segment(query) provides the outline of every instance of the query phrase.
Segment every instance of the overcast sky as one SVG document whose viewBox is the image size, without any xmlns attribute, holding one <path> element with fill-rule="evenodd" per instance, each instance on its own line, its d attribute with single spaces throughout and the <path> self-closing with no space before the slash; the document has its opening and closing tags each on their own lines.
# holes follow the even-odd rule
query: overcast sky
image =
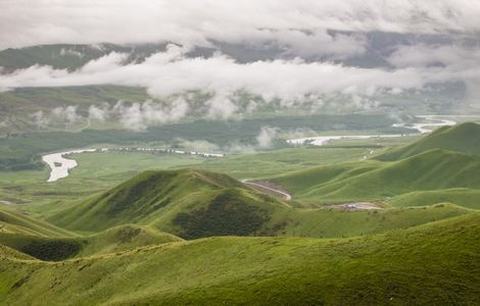
<svg viewBox="0 0 480 306">
<path fill-rule="evenodd" d="M 95 43 L 104 42 L 123 43 L 165 41 L 170 41 L 186 44 L 207 44 L 208 39 L 236 42 L 247 40 L 280 39 L 300 39 L 292 36 L 289 30 L 307 30 L 320 35 L 327 29 L 362 31 L 376 30 L 397 32 L 432 33 L 460 32 L 466 34 L 479 33 L 480 0 L 344 0 L 340 1 L 312 0 L 250 0 L 234 1 L 212 0 L 61 0 L 0 0 L 0 49 L 40 44 L 65 43 Z"/>
<path fill-rule="evenodd" d="M 165 42 L 171 43 L 166 50 L 150 55 L 144 62 L 124 64 L 128 54 L 114 52 L 93 60 L 74 71 L 70 71 L 37 65 L 0 75 L 0 90 L 31 86 L 35 87 L 110 84 L 146 87 L 151 96 L 165 97 L 191 90 L 205 91 L 214 94 L 210 104 L 213 114 L 230 114 L 236 110 L 230 98 L 235 91 L 244 90 L 268 100 L 279 98 L 286 104 L 314 96 L 320 104 L 322 95 L 352 95 L 354 102 L 357 97 L 371 97 L 378 93 L 399 94 L 406 90 L 422 89 L 426 84 L 449 81 L 463 81 L 466 85 L 468 98 L 478 104 L 480 81 L 480 0 L 344 0 L 340 1 L 312 0 L 246 0 L 238 1 L 216 0 L 178 0 L 172 1 L 154 0 L 62 0 L 0 0 L 0 48 L 19 47 L 42 44 L 69 43 L 75 44 Z M 336 62 L 372 52 L 366 33 L 370 31 L 440 35 L 454 39 L 440 44 L 430 41 L 387 45 L 388 52 L 381 59 L 390 66 L 365 67 Z M 243 45 L 260 44 L 273 41 L 280 46 L 286 46 L 292 57 L 240 62 L 220 52 L 206 58 L 187 56 L 194 46 L 210 46 L 212 40 Z M 329 55 L 326 59 L 307 61 L 308 56 Z M 354 31 L 332 35 L 327 30 Z M 175 113 L 185 113 L 185 108 L 175 108 Z M 66 48 L 61 54 L 77 52 Z"/>
</svg>

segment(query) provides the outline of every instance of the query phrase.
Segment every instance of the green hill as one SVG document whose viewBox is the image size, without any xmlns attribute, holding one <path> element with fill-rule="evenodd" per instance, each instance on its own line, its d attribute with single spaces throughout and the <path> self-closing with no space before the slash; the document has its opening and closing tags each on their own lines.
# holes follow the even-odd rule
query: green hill
<svg viewBox="0 0 480 306">
<path fill-rule="evenodd" d="M 182 241 L 182 239 L 171 234 L 160 232 L 154 229 L 142 226 L 134 225 L 121 225 L 81 239 L 82 245 L 81 251 L 76 255 L 77 257 L 104 254 L 124 251 L 150 245 L 157 245 L 165 243 Z"/>
<path fill-rule="evenodd" d="M 231 235 L 242 236 L 260 235 L 269 236 L 343 237 L 379 233 L 394 229 L 406 228 L 434 221 L 469 213 L 470 211 L 454 205 L 446 205 L 438 207 L 412 209 L 408 208 L 391 208 L 372 211 L 348 211 L 332 208 L 320 208 L 312 209 L 296 208 L 294 201 L 288 204 L 259 193 L 226 175 L 194 170 L 146 172 L 102 194 L 81 202 L 50 217 L 49 221 L 72 230 L 84 232 L 98 232 L 114 226 L 131 223 L 144 225 L 188 239 L 203 237 Z"/>
<path fill-rule="evenodd" d="M 94 304 L 117 305 L 219 305 L 227 304 L 338 305 L 476 305 L 480 303 L 480 214 L 472 214 L 460 217 L 383 235 L 360 238 L 332 240 L 297 238 L 240 238 L 231 237 L 202 239 L 190 242 L 181 242 L 141 248 L 115 255 L 82 258 L 53 264 L 5 258 L 0 263 L 0 302 L 5 304 L 24 305 L 34 303 L 38 305 L 90 305 Z"/>
<path fill-rule="evenodd" d="M 480 189 L 456 188 L 451 189 L 428 191 L 416 191 L 408 193 L 392 198 L 389 202 L 389 204 L 395 207 L 420 206 L 427 206 L 439 203 L 455 203 L 460 206 L 472 209 L 480 209 Z"/>
<path fill-rule="evenodd" d="M 246 187 L 238 181 L 226 175 L 204 171 L 186 170 L 176 170 L 174 171 L 151 171 L 145 172 L 103 194 L 95 196 L 88 200 L 80 203 L 74 207 L 66 209 L 50 218 L 51 222 L 69 229 L 93 232 L 106 229 L 113 226 L 130 223 L 150 225 L 162 231 L 170 232 L 185 238 L 194 238 L 218 235 L 251 235 L 261 230 L 267 222 L 273 210 L 284 205 L 283 203 Z"/>
<path fill-rule="evenodd" d="M 455 126 L 439 128 L 431 134 L 410 145 L 393 149 L 374 158 L 379 160 L 388 161 L 397 160 L 409 157 L 432 149 L 440 149 L 460 152 L 467 154 L 480 154 L 480 124 L 469 122 Z"/>
<path fill-rule="evenodd" d="M 12 209 L 8 209 L 0 206 L 0 233 L 22 234 L 27 235 L 34 235 L 44 237 L 69 237 L 74 236 L 74 234 L 64 229 L 55 226 L 46 222 L 35 219 L 21 213 Z"/>
<path fill-rule="evenodd" d="M 467 155 L 455 152 L 437 150 L 428 151 L 402 160 L 391 162 L 380 162 L 370 161 L 325 167 L 320 167 L 271 179 L 293 193 L 295 198 L 308 202 L 339 202 L 365 200 L 384 200 L 402 194 L 417 191 L 439 190 L 453 188 L 465 188 L 480 189 L 480 183 L 480 156 Z"/>
<path fill-rule="evenodd" d="M 125 225 L 112 228 L 100 233 L 84 237 L 70 238 L 52 238 L 29 235 L 6 233 L 0 233 L 0 244 L 4 245 L 23 253 L 38 259 L 50 261 L 57 261 L 75 257 L 87 256 L 111 253 L 133 249 L 143 246 L 154 245 L 170 242 L 182 241 L 181 239 L 173 235 L 159 232 L 153 229 L 132 225 Z"/>
<path fill-rule="evenodd" d="M 444 203 L 430 206 L 431 207 L 407 207 L 389 208 L 374 210 L 365 210 L 351 211 L 332 208 L 298 209 L 289 209 L 277 211 L 272 217 L 272 230 L 265 234 L 279 236 L 332 238 L 351 237 L 362 235 L 368 235 L 382 233 L 398 229 L 404 229 L 427 223 L 450 218 L 471 213 L 472 211 L 456 205 Z"/>
</svg>

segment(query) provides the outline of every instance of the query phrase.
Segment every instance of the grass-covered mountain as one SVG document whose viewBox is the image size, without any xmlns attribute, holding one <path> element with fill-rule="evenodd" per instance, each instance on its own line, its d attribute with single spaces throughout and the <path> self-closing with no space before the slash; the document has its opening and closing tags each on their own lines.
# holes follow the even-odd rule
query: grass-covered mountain
<svg viewBox="0 0 480 306">
<path fill-rule="evenodd" d="M 449 304 L 474 305 L 480 303 L 480 245 L 478 239 L 480 232 L 480 216 L 476 213 L 468 215 L 392 233 L 361 238 L 330 240 L 303 238 L 239 238 L 231 237 L 202 239 L 191 242 L 179 242 L 145 247 L 110 255 L 76 259 L 54 264 L 22 259 L 18 253 L 6 248 L 0 249 L 3 259 L 0 263 L 0 302 L 7 304 L 25 305 L 34 301 L 38 305 L 68 304 L 73 305 L 107 304 L 112 305 L 178 305 L 182 304 L 205 305 L 235 304 L 332 305 L 445 305 Z"/>
<path fill-rule="evenodd" d="M 480 179 L 478 175 L 480 168 L 480 125 L 475 123 L 466 123 L 453 127 L 444 127 L 410 145 L 392 150 L 370 160 L 319 167 L 288 174 L 273 178 L 273 181 L 283 186 L 292 193 L 296 199 L 311 203 L 342 202 L 360 200 L 385 200 L 406 194 L 410 194 L 411 205 L 405 204 L 405 198 L 400 206 L 418 206 L 419 202 L 433 204 L 443 202 L 451 202 L 471 208 L 477 207 L 477 203 L 467 195 L 474 194 L 480 189 Z M 439 202 L 432 202 L 435 192 L 441 192 L 450 196 L 436 197 Z M 427 196 L 431 200 L 420 200 L 418 195 Z M 453 188 L 458 192 L 450 192 Z"/>
<path fill-rule="evenodd" d="M 343 237 L 384 232 L 388 230 L 406 228 L 434 221 L 469 213 L 466 209 L 452 205 L 435 206 L 427 209 L 421 208 L 416 209 L 399 207 L 370 211 L 349 212 L 336 209 L 317 208 L 313 209 L 296 207 L 297 202 L 284 202 L 262 194 L 225 175 L 211 172 L 195 170 L 177 170 L 173 171 L 148 171 L 104 193 L 78 203 L 52 216 L 48 220 L 58 226 L 79 232 L 97 232 L 115 226 L 132 223 L 149 226 L 161 231 L 172 233 L 183 238 L 192 239 L 202 237 L 231 235 L 242 236 L 260 235 L 274 236 Z"/>
<path fill-rule="evenodd" d="M 463 152 L 433 148 L 405 158 L 391 161 L 369 160 L 313 168 L 274 178 L 275 182 L 286 187 L 294 196 L 293 201 L 283 201 L 261 193 L 226 175 L 200 170 L 147 171 L 107 191 L 58 209 L 43 222 L 6 209 L 1 221 L 5 229 L 0 235 L 0 304 L 75 305 L 184 305 L 256 304 L 309 305 L 435 305 L 456 304 L 475 305 L 480 303 L 480 246 L 477 242 L 480 231 L 480 219 L 478 201 L 480 156 Z M 320 204 L 335 202 L 385 199 L 392 197 L 377 210 L 350 211 Z"/>
<path fill-rule="evenodd" d="M 480 154 L 480 123 L 468 122 L 459 125 L 450 127 L 446 126 L 436 130 L 431 134 L 410 145 L 393 149 L 376 157 L 376 159 L 384 161 L 398 160 L 412 156 L 432 149 L 440 149 L 460 152 L 467 154 Z"/>
<path fill-rule="evenodd" d="M 251 235 L 265 229 L 274 210 L 285 205 L 279 201 L 259 193 L 245 186 L 238 181 L 226 175 L 204 171 L 188 170 L 152 171 L 145 172 L 112 189 L 100 195 L 95 196 L 53 216 L 49 219 L 56 224 L 73 230 L 94 231 L 102 230 L 114 226 L 128 223 L 147 224 L 162 230 L 187 238 L 194 238 L 219 235 Z"/>
<path fill-rule="evenodd" d="M 480 170 L 480 156 L 473 156 L 455 152 L 440 150 L 436 149 L 394 162 L 384 162 L 370 161 L 344 164 L 315 168 L 275 178 L 273 180 L 290 190 L 297 198 L 309 201 L 320 200 L 324 202 L 332 201 L 337 202 L 357 200 L 383 200 L 401 194 L 417 191 L 439 190 L 453 188 L 465 188 L 476 189 L 480 188 L 480 178 L 477 174 Z"/>
</svg>

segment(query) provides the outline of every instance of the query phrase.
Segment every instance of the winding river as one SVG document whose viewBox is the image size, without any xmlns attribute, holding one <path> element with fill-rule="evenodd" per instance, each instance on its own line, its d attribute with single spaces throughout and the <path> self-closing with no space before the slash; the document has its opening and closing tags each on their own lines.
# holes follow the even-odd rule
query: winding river
<svg viewBox="0 0 480 306">
<path fill-rule="evenodd" d="M 69 171 L 79 165 L 74 159 L 69 159 L 64 157 L 69 155 L 87 152 L 95 152 L 97 149 L 84 149 L 82 150 L 75 150 L 56 153 L 52 153 L 42 156 L 42 160 L 50 167 L 51 171 L 47 182 L 54 182 L 69 175 Z"/>
<path fill-rule="evenodd" d="M 150 148 L 124 148 L 112 149 L 103 148 L 99 149 L 84 149 L 65 151 L 64 152 L 50 153 L 42 156 L 42 160 L 50 167 L 50 174 L 47 182 L 54 182 L 66 177 L 69 175 L 70 170 L 78 166 L 76 160 L 67 158 L 69 155 L 90 152 L 106 152 L 110 151 L 131 152 L 159 152 L 184 155 L 191 155 L 208 158 L 220 158 L 226 156 L 222 153 L 215 153 L 192 151 L 185 151 L 172 149 Z"/>
<path fill-rule="evenodd" d="M 405 135 L 403 134 L 377 134 L 375 135 L 342 135 L 322 136 L 306 137 L 302 138 L 288 139 L 287 143 L 291 144 L 298 145 L 308 144 L 316 146 L 321 146 L 326 144 L 333 140 L 350 139 L 360 139 L 383 138 L 387 138 L 400 137 Z M 456 124 L 456 122 L 452 120 L 442 119 L 435 118 L 438 117 L 434 115 L 420 115 L 422 116 L 415 116 L 423 119 L 427 122 L 421 123 L 417 123 L 409 125 L 404 123 L 397 123 L 392 125 L 391 127 L 416 129 L 419 134 L 431 133 L 434 128 L 444 126 L 452 126 Z M 440 117 L 446 117 L 444 116 L 439 116 Z"/>
<path fill-rule="evenodd" d="M 66 177 L 69 175 L 70 170 L 78 166 L 77 160 L 65 158 L 69 155 L 96 151 L 96 149 L 82 149 L 78 150 L 74 150 L 47 154 L 42 156 L 42 160 L 49 166 L 51 170 L 47 182 L 54 182 Z M 348 139 L 361 139 L 380 138 L 401 137 L 401 134 L 385 134 L 383 135 L 347 135 L 319 136 L 291 139 L 287 139 L 287 143 L 298 145 L 307 144 L 322 146 L 333 140 Z M 393 127 L 405 127 L 418 130 L 419 134 L 422 134 L 431 132 L 433 128 L 447 125 L 451 126 L 456 124 L 455 121 L 443 119 L 439 119 L 434 115 L 427 115 L 423 116 L 416 116 L 425 120 L 425 123 L 417 123 L 410 125 L 399 123 L 393 125 Z M 172 151 L 175 153 L 202 154 L 208 156 L 219 157 L 219 156 L 223 157 L 223 154 L 217 154 L 177 151 Z M 147 151 L 153 149 L 143 149 Z"/>
</svg>

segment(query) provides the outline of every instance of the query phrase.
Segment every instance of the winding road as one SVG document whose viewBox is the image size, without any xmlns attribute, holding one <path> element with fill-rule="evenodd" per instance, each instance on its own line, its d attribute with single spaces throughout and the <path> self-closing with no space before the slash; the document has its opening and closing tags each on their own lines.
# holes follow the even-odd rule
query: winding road
<svg viewBox="0 0 480 306">
<path fill-rule="evenodd" d="M 291 194 L 285 191 L 280 190 L 273 187 L 264 183 L 258 181 L 256 182 L 251 181 L 247 179 L 242 179 L 241 182 L 246 185 L 250 186 L 254 188 L 265 190 L 269 192 L 274 193 L 278 195 L 284 199 L 286 201 L 290 201 L 292 198 Z"/>
</svg>

